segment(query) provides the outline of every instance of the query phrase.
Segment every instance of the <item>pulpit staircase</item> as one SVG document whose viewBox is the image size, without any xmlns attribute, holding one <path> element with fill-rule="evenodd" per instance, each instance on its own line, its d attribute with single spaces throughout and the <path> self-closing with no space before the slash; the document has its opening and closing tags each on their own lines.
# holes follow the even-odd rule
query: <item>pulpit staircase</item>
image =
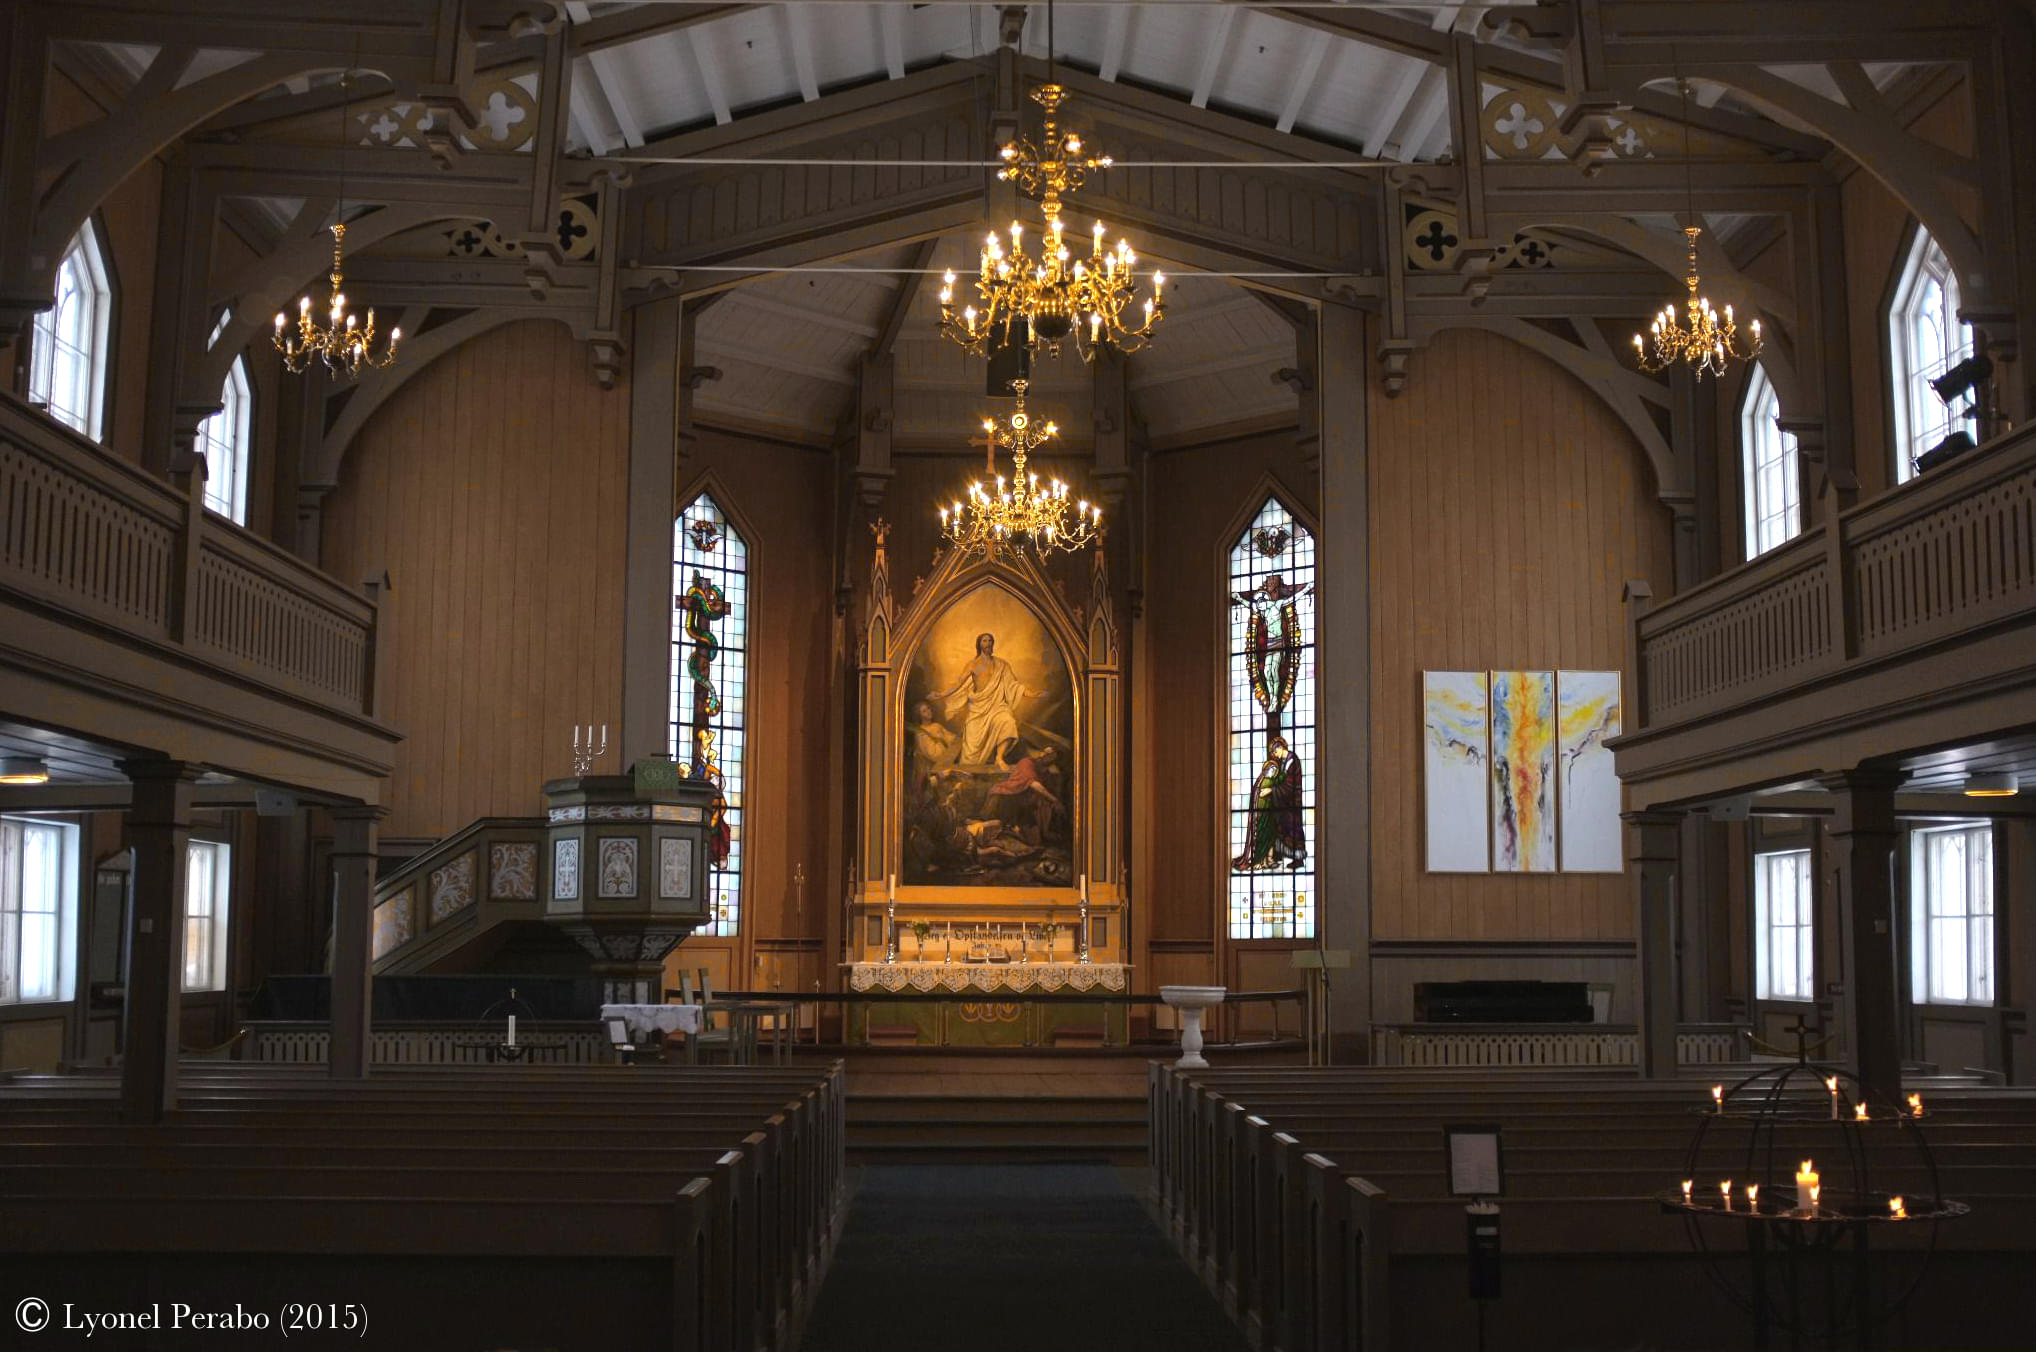
<svg viewBox="0 0 2036 1352">
<path fill-rule="evenodd" d="M 468 972 L 490 968 L 526 972 L 569 971 L 582 964 L 576 944 L 543 923 L 541 875 L 545 820 L 535 817 L 482 817 L 385 873 L 376 883 L 373 969 L 377 975 Z"/>
</svg>

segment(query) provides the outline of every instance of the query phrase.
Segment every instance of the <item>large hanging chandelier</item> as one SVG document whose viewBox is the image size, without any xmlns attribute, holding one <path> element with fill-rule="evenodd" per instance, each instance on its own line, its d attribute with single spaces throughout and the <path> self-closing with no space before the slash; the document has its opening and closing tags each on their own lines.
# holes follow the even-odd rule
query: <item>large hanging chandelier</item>
<svg viewBox="0 0 2036 1352">
<path fill-rule="evenodd" d="M 940 295 L 942 332 L 971 354 L 984 355 L 1005 345 L 1038 346 L 1057 354 L 1061 343 L 1071 338 L 1085 361 L 1106 344 L 1128 354 L 1144 347 L 1164 315 L 1163 273 L 1153 273 L 1151 293 L 1138 305 L 1134 254 L 1125 238 L 1106 248 L 1104 223 L 1094 222 L 1089 256 L 1077 259 L 1063 238 L 1062 199 L 1080 188 L 1091 170 L 1110 167 L 1110 156 L 1085 155 L 1080 136 L 1060 129 L 1059 110 L 1068 100 L 1067 91 L 1053 80 L 1052 4 L 1048 6 L 1048 80 L 1030 93 L 1043 112 L 1039 142 L 1022 137 L 1002 148 L 998 177 L 1040 202 L 1045 225 L 1037 256 L 1026 249 L 1022 222 L 1010 223 L 1008 251 L 997 231 L 986 236 L 975 280 L 976 304 L 955 305 L 956 273 L 947 270 Z"/>
<path fill-rule="evenodd" d="M 400 326 L 390 329 L 386 346 L 379 349 L 375 311 L 370 307 L 363 322 L 348 309 L 343 287 L 343 244 L 345 232 L 345 186 L 348 72 L 342 72 L 340 83 L 341 135 L 339 146 L 340 190 L 331 231 L 333 238 L 333 256 L 326 321 L 322 326 L 313 316 L 311 296 L 300 297 L 295 325 L 291 328 L 283 312 L 275 314 L 274 343 L 288 371 L 299 375 L 318 359 L 334 375 L 357 376 L 363 367 L 385 368 L 394 363 L 401 337 Z"/>
<path fill-rule="evenodd" d="M 1029 455 L 1057 435 L 1057 425 L 1049 420 L 1043 426 L 1033 422 L 1024 404 L 1028 380 L 1014 380 L 1015 408 L 1006 419 L 985 418 L 986 478 L 970 483 L 966 498 L 939 508 L 943 537 L 967 557 L 1030 544 L 1041 558 L 1053 550 L 1076 551 L 1092 543 L 1101 533 L 1101 507 L 1084 499 L 1071 499 L 1069 485 L 1054 477 L 1043 482 L 1028 466 Z M 995 471 L 995 456 L 999 447 L 1011 450 L 1013 461 L 1010 479 Z"/>
<path fill-rule="evenodd" d="M 1749 338 L 1741 340 L 1730 304 L 1720 314 L 1701 293 L 1697 259 L 1698 240 L 1702 232 L 1694 206 L 1688 143 L 1688 82 L 1678 79 L 1684 113 L 1682 137 L 1689 225 L 1683 228 L 1688 242 L 1685 314 L 1679 319 L 1674 303 L 1666 304 L 1651 322 L 1647 338 L 1637 332 L 1632 337 L 1638 367 L 1652 375 L 1681 362 L 1691 367 L 1697 379 L 1706 374 L 1723 376 L 1732 360 L 1750 360 L 1762 349 L 1759 319 L 1749 322 Z"/>
</svg>

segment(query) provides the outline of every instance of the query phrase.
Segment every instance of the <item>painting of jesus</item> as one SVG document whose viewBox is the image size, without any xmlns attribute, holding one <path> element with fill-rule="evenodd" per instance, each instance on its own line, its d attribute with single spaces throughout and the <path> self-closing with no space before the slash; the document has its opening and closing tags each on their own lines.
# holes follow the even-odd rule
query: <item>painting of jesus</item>
<svg viewBox="0 0 2036 1352">
<path fill-rule="evenodd" d="M 1042 619 L 1014 593 L 991 583 L 958 598 L 929 629 L 907 670 L 900 883 L 977 886 L 1066 886 L 1072 883 L 1073 784 L 1075 707 L 1069 664 Z"/>
</svg>

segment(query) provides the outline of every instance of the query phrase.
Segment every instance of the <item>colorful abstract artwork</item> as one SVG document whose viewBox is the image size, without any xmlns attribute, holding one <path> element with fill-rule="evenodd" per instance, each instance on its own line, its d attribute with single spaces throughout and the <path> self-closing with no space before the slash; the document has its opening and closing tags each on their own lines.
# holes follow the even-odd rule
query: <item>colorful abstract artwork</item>
<svg viewBox="0 0 2036 1352">
<path fill-rule="evenodd" d="M 1545 671 L 1492 671 L 1490 678 L 1491 732 L 1490 738 L 1492 835 L 1492 867 L 1495 872 L 1553 872 L 1556 868 L 1556 710 L 1554 673 Z"/>
<path fill-rule="evenodd" d="M 1557 674 L 1560 775 L 1561 861 L 1565 872 L 1619 872 L 1623 870 L 1620 787 L 1606 742 L 1622 731 L 1620 673 L 1613 671 L 1562 671 Z"/>
<path fill-rule="evenodd" d="M 1426 839 L 1426 869 L 1431 872 L 1490 872 L 1490 818 L 1487 803 L 1490 744 L 1490 686 L 1486 671 L 1429 671 L 1423 675 L 1424 796 Z"/>
</svg>

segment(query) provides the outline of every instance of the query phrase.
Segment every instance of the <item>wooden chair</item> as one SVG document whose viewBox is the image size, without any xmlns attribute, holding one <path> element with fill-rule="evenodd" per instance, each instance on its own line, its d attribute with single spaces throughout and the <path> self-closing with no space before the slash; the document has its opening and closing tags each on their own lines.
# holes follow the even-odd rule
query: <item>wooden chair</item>
<svg viewBox="0 0 2036 1352">
<path fill-rule="evenodd" d="M 680 978 L 684 1004 L 699 1004 L 703 1007 L 701 1032 L 688 1034 L 688 1059 L 696 1061 L 702 1052 L 725 1054 L 731 1062 L 736 1061 L 737 1043 L 732 1019 L 722 1016 L 717 1027 L 717 1018 L 710 1006 L 713 999 L 708 969 L 702 968 L 691 974 L 682 973 Z"/>
</svg>

